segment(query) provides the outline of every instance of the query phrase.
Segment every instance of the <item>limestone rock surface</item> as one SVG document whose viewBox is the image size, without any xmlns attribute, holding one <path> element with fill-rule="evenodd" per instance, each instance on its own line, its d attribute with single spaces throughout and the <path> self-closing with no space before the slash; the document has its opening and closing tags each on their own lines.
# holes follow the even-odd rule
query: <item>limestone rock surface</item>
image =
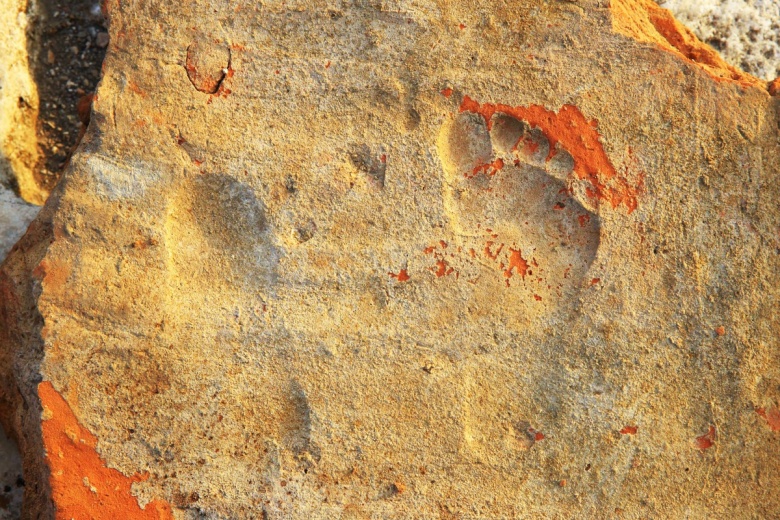
<svg viewBox="0 0 780 520">
<path fill-rule="evenodd" d="M 225 1 L 106 0 L 110 42 L 88 132 L 47 204 L 0 269 L 0 416 L 21 447 L 25 473 L 25 514 L 30 518 L 280 519 L 339 518 L 771 518 L 780 508 L 780 323 L 776 314 L 780 298 L 780 99 L 769 94 L 767 83 L 734 68 L 650 0 L 553 0 Z"/>
<path fill-rule="evenodd" d="M 38 108 L 38 93 L 29 68 L 26 32 L 28 28 L 27 0 L 0 0 L 0 7 L 0 69 L 0 189 L 13 187 L 28 202 L 43 204 L 48 193 L 42 190 L 34 180 L 33 171 L 39 155 L 37 146 L 36 127 Z"/>
</svg>

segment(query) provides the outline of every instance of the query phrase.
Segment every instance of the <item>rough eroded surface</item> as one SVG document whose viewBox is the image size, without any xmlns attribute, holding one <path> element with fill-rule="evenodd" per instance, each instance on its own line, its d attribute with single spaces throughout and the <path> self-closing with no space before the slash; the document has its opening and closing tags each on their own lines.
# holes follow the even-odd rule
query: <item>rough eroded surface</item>
<svg viewBox="0 0 780 520">
<path fill-rule="evenodd" d="M 111 40 L 88 134 L 56 192 L 0 272 L 0 361 L 3 420 L 20 438 L 27 480 L 26 511 L 64 518 L 157 518 L 685 518 L 772 517 L 780 508 L 780 363 L 777 358 L 780 255 L 779 102 L 763 81 L 736 70 L 648 0 L 546 1 L 237 2 L 108 0 Z"/>
<path fill-rule="evenodd" d="M 780 76 L 780 0 L 657 0 L 661 6 L 670 10 L 682 22 L 692 29 L 697 36 L 717 49 L 729 63 L 759 77 L 770 81 Z"/>
</svg>

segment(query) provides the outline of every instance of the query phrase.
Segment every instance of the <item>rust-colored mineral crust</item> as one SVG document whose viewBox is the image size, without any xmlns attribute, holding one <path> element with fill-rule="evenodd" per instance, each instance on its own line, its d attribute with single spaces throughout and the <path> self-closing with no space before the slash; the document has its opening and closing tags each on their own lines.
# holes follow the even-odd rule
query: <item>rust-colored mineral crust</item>
<svg viewBox="0 0 780 520">
<path fill-rule="evenodd" d="M 264 2 L 107 0 L 110 43 L 88 133 L 44 209 L 0 269 L 0 417 L 24 454 L 26 518 L 272 519 L 721 518 L 773 518 L 780 509 L 780 320 L 780 181 L 780 99 L 776 87 L 732 68 L 663 10 L 647 0 L 370 1 L 348 2 L 269 0 Z"/>
</svg>

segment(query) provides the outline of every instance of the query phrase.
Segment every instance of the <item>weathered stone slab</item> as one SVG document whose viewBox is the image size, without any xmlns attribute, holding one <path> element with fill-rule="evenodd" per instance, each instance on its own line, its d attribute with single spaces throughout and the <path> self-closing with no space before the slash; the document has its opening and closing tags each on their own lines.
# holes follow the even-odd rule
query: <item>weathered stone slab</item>
<svg viewBox="0 0 780 520">
<path fill-rule="evenodd" d="M 27 512 L 64 518 L 446 518 L 771 517 L 780 505 L 778 308 L 780 260 L 779 103 L 764 82 L 733 69 L 649 0 L 465 2 L 163 2 L 108 1 L 111 41 L 89 131 L 57 191 L 2 269 L 1 380 L 5 421 L 20 438 L 28 483 Z"/>
</svg>

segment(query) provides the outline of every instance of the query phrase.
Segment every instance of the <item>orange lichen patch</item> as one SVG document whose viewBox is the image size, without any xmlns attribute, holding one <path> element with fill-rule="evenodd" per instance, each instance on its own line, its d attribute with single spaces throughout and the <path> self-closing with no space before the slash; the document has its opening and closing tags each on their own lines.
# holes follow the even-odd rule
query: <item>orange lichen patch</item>
<svg viewBox="0 0 780 520">
<path fill-rule="evenodd" d="M 398 274 L 397 274 L 390 272 L 387 274 L 392 278 L 394 278 L 398 280 L 396 281 L 403 282 L 407 281 L 411 278 L 410 277 L 406 269 L 401 269 Z"/>
<path fill-rule="evenodd" d="M 504 276 L 507 278 L 511 278 L 513 274 L 513 270 L 516 269 L 518 274 L 524 279 L 528 270 L 528 263 L 522 256 L 520 250 L 509 248 L 510 253 L 509 258 L 509 262 L 507 268 L 504 272 Z"/>
<path fill-rule="evenodd" d="M 671 12 L 660 7 L 651 0 L 612 0 L 610 6 L 612 17 L 612 27 L 615 32 L 639 41 L 657 45 L 663 49 L 699 66 L 717 81 L 724 81 L 736 83 L 744 87 L 755 86 L 763 89 L 766 88 L 766 82 L 736 69 L 724 61 L 714 49 L 702 42 L 687 28 L 674 18 Z"/>
<path fill-rule="evenodd" d="M 716 336 L 721 336 L 725 335 L 726 332 L 725 327 L 721 326 L 719 326 L 715 328 L 715 333 L 718 335 Z"/>
<path fill-rule="evenodd" d="M 620 430 L 620 433 L 624 435 L 634 435 L 636 434 L 638 430 L 638 426 L 634 426 L 628 425 L 626 426 Z"/>
<path fill-rule="evenodd" d="M 756 413 L 760 416 L 765 419 L 769 426 L 772 431 L 780 431 L 780 410 L 777 406 L 773 406 L 768 409 L 760 408 L 756 409 Z"/>
<path fill-rule="evenodd" d="M 97 439 L 79 424 L 70 406 L 48 381 L 39 384 L 38 392 L 44 412 L 42 431 L 47 463 L 50 469 L 50 482 L 57 520 L 114 520 L 118 519 L 137 520 L 160 520 L 173 518 L 171 507 L 166 502 L 155 500 L 142 509 L 131 492 L 131 485 L 148 477 L 141 476 L 127 477 L 118 471 L 107 467 L 95 450 Z"/>
<path fill-rule="evenodd" d="M 697 448 L 703 451 L 708 449 L 714 445 L 716 431 L 714 426 L 710 426 L 708 431 L 706 434 L 696 437 L 695 443 Z"/>
<path fill-rule="evenodd" d="M 454 90 L 451 88 L 447 87 L 441 91 L 441 94 L 446 98 L 452 97 L 451 96 Z"/>
<path fill-rule="evenodd" d="M 482 115 L 490 129 L 492 116 L 497 112 L 525 121 L 532 126 L 540 129 L 550 143 L 550 153 L 548 159 L 555 155 L 558 143 L 571 154 L 575 162 L 574 172 L 579 179 L 587 181 L 592 187 L 587 190 L 590 196 L 610 203 L 613 209 L 625 204 L 629 214 L 635 210 L 641 186 L 632 186 L 627 179 L 619 174 L 608 158 L 600 140 L 600 135 L 597 130 L 597 121 L 587 119 L 574 105 L 565 105 L 556 113 L 538 105 L 514 107 L 502 104 L 480 103 L 466 96 L 460 107 L 460 112 L 469 112 Z"/>
</svg>

